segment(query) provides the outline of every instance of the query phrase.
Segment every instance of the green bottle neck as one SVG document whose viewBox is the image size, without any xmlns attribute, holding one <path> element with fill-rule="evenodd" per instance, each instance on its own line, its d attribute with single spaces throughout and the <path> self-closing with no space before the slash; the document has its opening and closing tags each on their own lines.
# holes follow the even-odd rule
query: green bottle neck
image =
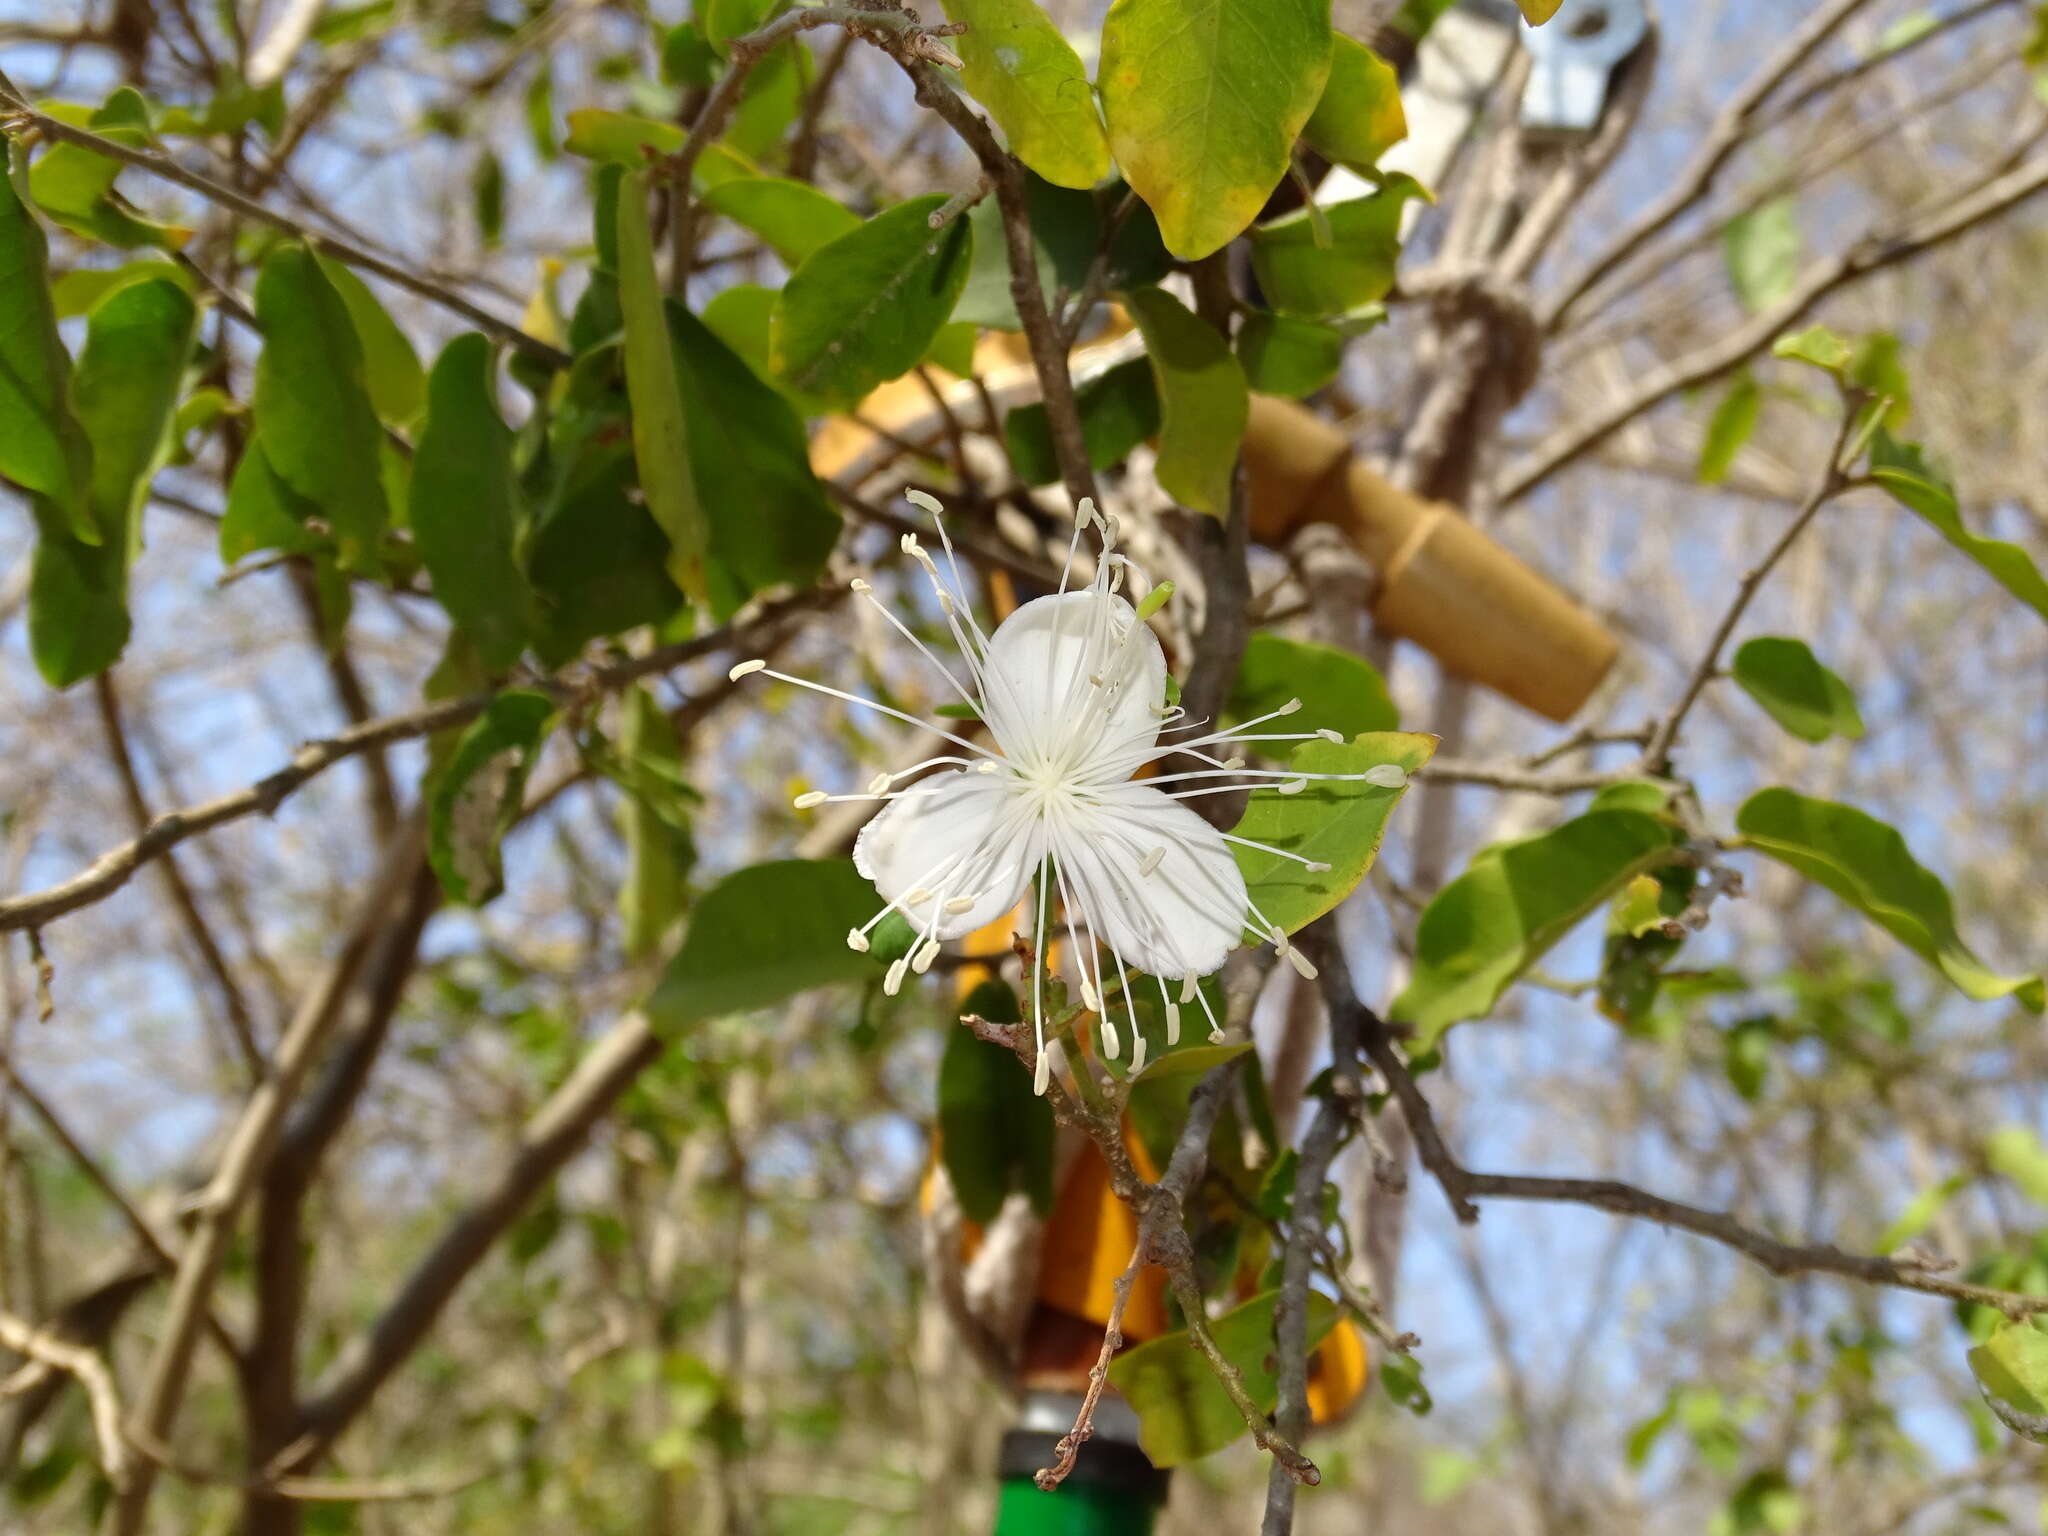
<svg viewBox="0 0 2048 1536">
<path fill-rule="evenodd" d="M 1026 1400 L 1025 1425 L 1050 1416 L 1059 1419 L 1060 1430 L 1020 1426 L 1005 1435 L 998 1461 L 999 1497 L 994 1536 L 1152 1536 L 1167 1494 L 1168 1474 L 1154 1467 L 1136 1443 L 1136 1421 L 1125 1411 L 1130 1439 L 1117 1435 L 1114 1420 L 1108 1426 L 1098 1421 L 1096 1435 L 1082 1444 L 1069 1476 L 1050 1493 L 1037 1487 L 1033 1473 L 1057 1460 L 1057 1444 L 1072 1420 L 1075 1405 L 1060 1397 L 1040 1402 L 1041 1393 Z"/>
<path fill-rule="evenodd" d="M 1160 1505 L 1152 1491 L 1073 1482 L 1049 1493 L 1039 1489 L 1029 1476 L 1004 1480 L 1001 1485 L 994 1536 L 1153 1536 Z"/>
</svg>

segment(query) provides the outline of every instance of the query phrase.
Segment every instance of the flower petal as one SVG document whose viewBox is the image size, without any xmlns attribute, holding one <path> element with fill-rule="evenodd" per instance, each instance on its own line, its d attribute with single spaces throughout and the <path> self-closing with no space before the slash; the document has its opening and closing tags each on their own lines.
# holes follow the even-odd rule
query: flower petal
<svg viewBox="0 0 2048 1536">
<path fill-rule="evenodd" d="M 933 895 L 905 910 L 914 927 L 942 939 L 955 938 L 992 922 L 1016 906 L 1037 863 L 1037 823 L 1003 777 L 959 769 L 931 776 L 888 804 L 859 834 L 852 853 L 856 867 L 892 903 L 923 887 Z M 957 913 L 944 910 L 953 899 L 972 899 L 972 906 Z"/>
<path fill-rule="evenodd" d="M 1068 769 L 1134 754 L 1133 768 L 1148 756 L 1162 723 L 1156 707 L 1163 703 L 1167 673 L 1160 643 L 1124 598 L 1093 588 L 1030 600 L 1009 616 L 991 637 L 984 702 L 990 726 L 1006 755 L 1022 764 L 1059 760 Z"/>
<path fill-rule="evenodd" d="M 1248 894 L 1243 877 L 1222 835 L 1187 807 L 1138 780 L 1099 790 L 1055 829 L 1052 851 L 1067 873 L 1090 928 L 1127 962 L 1155 976 L 1174 978 L 1214 973 L 1244 936 Z"/>
</svg>

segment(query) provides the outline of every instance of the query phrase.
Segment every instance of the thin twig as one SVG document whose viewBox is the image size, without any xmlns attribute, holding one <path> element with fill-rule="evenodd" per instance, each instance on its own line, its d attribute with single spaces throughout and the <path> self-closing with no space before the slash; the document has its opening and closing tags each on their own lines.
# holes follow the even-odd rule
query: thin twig
<svg viewBox="0 0 2048 1536">
<path fill-rule="evenodd" d="M 1137 1276 L 1145 1260 L 1146 1248 L 1141 1236 L 1124 1271 L 1113 1283 L 1113 1298 L 1097 1360 L 1089 1373 L 1089 1382 L 1071 1429 L 1055 1446 L 1055 1463 L 1034 1473 L 1034 1482 L 1042 1491 L 1051 1492 L 1059 1486 L 1074 1469 L 1081 1447 L 1093 1434 L 1093 1416 L 1105 1386 L 1110 1363 L 1123 1343 L 1122 1322 Z"/>
<path fill-rule="evenodd" d="M 105 1362 L 93 1350 L 62 1340 L 5 1311 L 0 1311 L 0 1343 L 24 1356 L 72 1375 L 86 1392 L 103 1470 L 117 1493 L 128 1488 L 133 1463 L 122 1430 L 122 1412 L 114 1380 Z"/>
</svg>

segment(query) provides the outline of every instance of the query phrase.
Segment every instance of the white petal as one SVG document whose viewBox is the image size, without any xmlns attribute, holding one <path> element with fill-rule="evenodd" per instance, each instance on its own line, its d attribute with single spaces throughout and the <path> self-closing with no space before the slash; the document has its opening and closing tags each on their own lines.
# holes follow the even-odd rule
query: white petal
<svg viewBox="0 0 2048 1536">
<path fill-rule="evenodd" d="M 888 901 L 895 901 L 922 887 L 933 895 L 907 912 L 913 927 L 947 940 L 986 926 L 1016 905 L 1037 862 L 1035 821 L 1027 817 L 1005 778 L 957 770 L 929 777 L 891 803 L 864 827 L 854 846 L 854 863 Z M 972 898 L 965 910 L 948 910 L 949 902 Z"/>
<path fill-rule="evenodd" d="M 1157 639 L 1122 597 L 1091 589 L 1035 599 L 1019 607 L 991 638 L 985 701 L 989 725 L 1012 760 L 1046 759 L 1073 742 L 1083 748 L 1067 765 L 1133 755 L 1132 769 L 1148 757 L 1162 722 L 1155 709 L 1164 699 L 1167 665 Z"/>
<path fill-rule="evenodd" d="M 1055 831 L 1052 850 L 1068 874 L 1091 927 L 1132 965 L 1161 978 L 1205 975 L 1220 969 L 1229 951 L 1243 940 L 1247 893 L 1242 874 L 1222 836 L 1191 810 L 1140 780 L 1094 792 L 1094 805 L 1084 806 Z M 1152 852 L 1165 849 L 1150 874 L 1138 874 Z"/>
</svg>

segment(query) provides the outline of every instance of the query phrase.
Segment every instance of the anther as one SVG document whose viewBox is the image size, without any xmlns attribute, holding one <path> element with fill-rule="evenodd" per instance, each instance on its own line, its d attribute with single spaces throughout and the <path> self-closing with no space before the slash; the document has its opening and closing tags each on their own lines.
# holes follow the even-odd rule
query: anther
<svg viewBox="0 0 2048 1536">
<path fill-rule="evenodd" d="M 863 594 L 872 591 L 871 584 L 862 578 L 857 577 L 852 579 L 849 585 L 851 590 L 856 593 Z"/>
<path fill-rule="evenodd" d="M 1303 866 L 1308 873 L 1329 873 L 1333 867 L 1329 862 L 1312 861 Z"/>
<path fill-rule="evenodd" d="M 951 899 L 946 902 L 943 909 L 946 913 L 955 915 L 965 913 L 972 910 L 976 903 L 976 898 L 964 896 Z"/>
<path fill-rule="evenodd" d="M 885 771 L 877 774 L 868 784 L 868 793 L 877 795 L 887 792 L 893 780 L 893 775 Z"/>
<path fill-rule="evenodd" d="M 736 682 L 746 676 L 766 669 L 767 663 L 762 659 L 751 659 L 737 664 L 730 668 L 728 674 L 729 681 Z"/>
<path fill-rule="evenodd" d="M 1273 713 L 1282 716 L 1294 714 L 1302 708 L 1302 701 L 1297 697 L 1290 700 Z"/>
<path fill-rule="evenodd" d="M 1077 503 L 1074 520 L 1077 530 L 1084 530 L 1095 517 L 1095 507 L 1091 498 L 1084 497 Z"/>
<path fill-rule="evenodd" d="M 1101 1022 L 1101 1037 L 1105 1057 L 1114 1060 L 1120 1053 L 1120 1039 L 1113 1022 L 1105 1015 Z"/>
<path fill-rule="evenodd" d="M 1302 778 L 1282 782 L 1275 786 L 1277 792 L 1283 795 L 1291 795 L 1298 794 L 1307 787 L 1307 779 Z"/>
<path fill-rule="evenodd" d="M 930 902 L 935 894 L 931 889 L 923 887 L 916 887 L 904 897 L 904 906 L 918 906 Z"/>
<path fill-rule="evenodd" d="M 867 953 L 870 948 L 870 942 L 866 935 L 858 929 L 849 929 L 846 942 L 849 949 L 858 953 Z"/>
<path fill-rule="evenodd" d="M 1289 962 L 1303 979 L 1314 980 L 1319 973 L 1317 967 L 1298 949 L 1290 947 L 1284 953 Z"/>
<path fill-rule="evenodd" d="M 939 955 L 941 946 L 937 940 L 930 940 L 916 953 L 912 960 L 912 968 L 915 973 L 921 975 L 925 974 Z"/>
<path fill-rule="evenodd" d="M 1159 866 L 1165 856 L 1166 850 L 1164 846 L 1154 848 L 1148 853 L 1140 864 L 1138 872 L 1141 877 L 1150 876 Z"/>
<path fill-rule="evenodd" d="M 1224 760 L 1222 767 L 1228 771 L 1235 771 L 1244 768 L 1246 764 L 1246 758 L 1233 756 Z"/>
<path fill-rule="evenodd" d="M 1080 990 L 1084 1005 L 1090 1012 L 1103 1013 L 1100 1001 L 1088 979 L 1084 977 L 1080 983 Z"/>
<path fill-rule="evenodd" d="M 1167 1027 L 1167 1043 L 1170 1048 L 1179 1043 L 1181 1012 L 1179 1005 L 1170 1001 L 1165 1004 Z"/>
<path fill-rule="evenodd" d="M 1198 982 L 1198 978 L 1192 974 L 1183 978 L 1179 1002 L 1185 1004 L 1195 999 Z"/>
<path fill-rule="evenodd" d="M 906 489 L 903 493 L 905 499 L 913 505 L 934 515 L 942 513 L 944 509 L 941 503 L 928 493 L 915 489 Z"/>
<path fill-rule="evenodd" d="M 998 772 L 998 764 L 992 760 L 984 760 L 976 765 L 975 772 L 985 775 L 990 775 Z"/>
<path fill-rule="evenodd" d="M 908 964 L 907 959 L 899 958 L 890 965 L 885 975 L 884 986 L 885 995 L 892 997 L 896 996 L 900 990 Z"/>
<path fill-rule="evenodd" d="M 1212 1045 L 1220 1045 L 1225 1043 L 1225 1032 L 1220 1026 L 1211 1030 L 1207 1038 Z"/>
<path fill-rule="evenodd" d="M 1129 1072 L 1131 1077 L 1135 1077 L 1143 1071 L 1146 1063 L 1147 1041 L 1141 1033 L 1134 1037 Z"/>
<path fill-rule="evenodd" d="M 1316 734 L 1322 739 L 1329 743 L 1339 745 L 1343 744 L 1345 739 L 1342 733 L 1330 728 L 1319 728 Z"/>
<path fill-rule="evenodd" d="M 1362 776 L 1364 781 L 1375 786 L 1390 789 L 1401 789 L 1408 783 L 1408 777 L 1404 769 L 1395 764 L 1380 764 L 1366 771 Z"/>
<path fill-rule="evenodd" d="M 1044 1096 L 1049 1086 L 1051 1060 L 1048 1050 L 1042 1049 L 1038 1051 L 1034 1074 L 1034 1093 L 1039 1096 Z"/>
<path fill-rule="evenodd" d="M 809 791 L 795 797 L 793 804 L 796 809 L 807 810 L 824 803 L 829 797 L 825 791 Z"/>
</svg>

